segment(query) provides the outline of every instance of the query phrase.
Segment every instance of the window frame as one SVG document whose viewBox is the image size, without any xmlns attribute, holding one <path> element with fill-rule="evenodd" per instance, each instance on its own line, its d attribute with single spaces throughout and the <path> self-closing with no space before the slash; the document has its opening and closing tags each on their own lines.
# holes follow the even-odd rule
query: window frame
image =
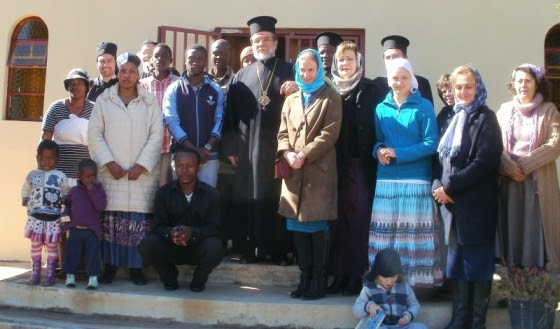
<svg viewBox="0 0 560 329">
<path fill-rule="evenodd" d="M 46 24 L 40 17 L 33 16 L 21 20 L 13 30 L 10 45 L 10 50 L 7 58 L 8 74 L 8 79 L 7 86 L 5 119 L 17 121 L 42 121 L 45 95 L 46 75 L 48 56 L 48 28 Z M 15 71 L 22 69 L 38 70 L 43 70 L 43 81 L 40 82 L 42 85 L 39 92 L 27 91 L 15 91 L 14 80 L 13 82 Z M 45 52 L 42 64 L 33 64 L 29 65 L 13 64 L 16 48 L 21 45 L 40 46 L 45 46 Z M 43 98 L 40 107 L 30 113 L 40 113 L 39 117 L 13 117 L 12 97 L 38 97 Z M 43 25 L 47 31 L 47 39 L 17 39 L 23 28 L 30 22 L 37 22 Z"/>
</svg>

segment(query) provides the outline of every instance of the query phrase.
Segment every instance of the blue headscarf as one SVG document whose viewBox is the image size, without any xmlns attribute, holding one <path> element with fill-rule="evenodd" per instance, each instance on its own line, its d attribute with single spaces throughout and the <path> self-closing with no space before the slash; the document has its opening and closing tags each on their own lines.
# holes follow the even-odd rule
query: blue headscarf
<svg viewBox="0 0 560 329">
<path fill-rule="evenodd" d="M 457 96 L 455 96 L 454 112 L 457 113 L 462 110 L 464 110 L 469 114 L 480 107 L 486 103 L 487 97 L 487 93 L 484 82 L 482 80 L 481 76 L 479 72 L 475 67 L 469 66 L 470 69 L 474 72 L 476 84 L 476 88 L 475 97 L 473 101 L 469 105 L 465 106 L 458 103 Z"/>
<path fill-rule="evenodd" d="M 325 84 L 324 77 L 325 74 L 322 66 L 322 62 L 321 58 L 319 54 L 316 50 L 312 49 L 306 49 L 299 53 L 295 63 L 295 81 L 299 88 L 303 93 L 311 94 L 320 88 Z M 304 83 L 299 74 L 299 60 L 302 55 L 307 52 L 312 52 L 316 58 L 318 63 L 318 68 L 316 76 L 313 82 L 309 83 Z"/>
<path fill-rule="evenodd" d="M 474 100 L 469 105 L 465 106 L 457 102 L 456 93 L 455 98 L 456 103 L 453 109 L 456 114 L 455 115 L 441 139 L 437 149 L 441 158 L 453 158 L 458 155 L 461 147 L 463 130 L 467 122 L 468 115 L 474 112 L 486 103 L 487 95 L 486 89 L 484 83 L 478 70 L 471 66 L 469 66 L 470 70 L 474 73 L 476 84 L 476 90 Z"/>
</svg>

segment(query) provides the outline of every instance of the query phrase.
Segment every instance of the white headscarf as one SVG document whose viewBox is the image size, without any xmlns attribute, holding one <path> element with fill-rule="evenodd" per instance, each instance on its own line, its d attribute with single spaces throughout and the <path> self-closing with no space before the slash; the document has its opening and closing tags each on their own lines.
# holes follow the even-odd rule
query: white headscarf
<svg viewBox="0 0 560 329">
<path fill-rule="evenodd" d="M 393 72 L 399 68 L 404 68 L 410 73 L 412 81 L 411 86 L 411 90 L 409 90 L 413 93 L 414 89 L 418 89 L 418 82 L 413 72 L 412 67 L 410 63 L 407 59 L 401 58 L 397 58 L 389 61 L 387 61 L 386 68 L 387 75 L 389 87 L 390 85 L 391 87 L 390 76 Z"/>
</svg>

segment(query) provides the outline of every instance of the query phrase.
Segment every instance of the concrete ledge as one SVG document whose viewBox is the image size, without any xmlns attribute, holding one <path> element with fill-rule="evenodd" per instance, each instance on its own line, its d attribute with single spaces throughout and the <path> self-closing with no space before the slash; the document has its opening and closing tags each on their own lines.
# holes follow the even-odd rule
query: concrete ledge
<svg viewBox="0 0 560 329">
<path fill-rule="evenodd" d="M 331 296 L 314 301 L 303 301 L 289 297 L 287 288 L 270 286 L 244 286 L 229 284 L 209 284 L 203 293 L 193 293 L 184 286 L 175 291 L 164 291 L 160 283 L 152 282 L 146 286 L 138 287 L 127 281 L 118 281 L 108 285 L 101 285 L 97 291 L 89 291 L 85 289 L 86 282 L 79 282 L 76 288 L 65 288 L 60 279 L 54 287 L 30 286 L 25 285 L 25 277 L 19 277 L 14 279 L 0 282 L 2 294 L 0 304 L 4 306 L 46 309 L 92 315 L 110 315 L 212 325 L 228 325 L 251 326 L 262 325 L 276 327 L 330 329 L 352 329 L 357 322 L 351 313 L 351 307 L 356 297 Z M 422 301 L 422 310 L 418 320 L 427 324 L 429 328 L 442 328 L 449 322 L 451 305 L 449 301 Z M 490 308 L 488 318 L 488 329 L 502 329 L 510 326 L 506 309 Z"/>
</svg>

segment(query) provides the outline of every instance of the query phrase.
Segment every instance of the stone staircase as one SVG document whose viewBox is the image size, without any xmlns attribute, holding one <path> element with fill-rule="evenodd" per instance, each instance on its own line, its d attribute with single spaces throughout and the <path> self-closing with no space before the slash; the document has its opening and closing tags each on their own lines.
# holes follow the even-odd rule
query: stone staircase
<svg viewBox="0 0 560 329">
<path fill-rule="evenodd" d="M 297 266 L 279 266 L 268 264 L 243 265 L 225 259 L 211 275 L 205 291 L 201 293 L 191 292 L 188 288 L 193 266 L 181 266 L 179 277 L 180 288 L 174 292 L 164 290 L 154 270 L 149 268 L 145 272 L 150 284 L 143 286 L 135 286 L 129 281 L 126 271 L 120 271 L 112 284 L 101 284 L 98 290 L 91 291 L 85 289 L 87 281 L 78 281 L 76 288 L 66 288 L 62 279 L 58 279 L 56 285 L 51 287 L 27 286 L 25 282 L 30 273 L 19 274 L 0 280 L 0 306 L 7 307 L 50 310 L 66 313 L 123 317 L 127 318 L 163 321 L 167 323 L 183 323 L 203 325 L 213 325 L 217 328 L 224 327 L 248 328 L 339 329 L 353 329 L 357 322 L 350 310 L 356 297 L 332 296 L 313 301 L 306 301 L 290 298 L 288 293 L 296 286 L 299 273 Z M 432 291 L 417 293 L 423 309 L 417 320 L 434 329 L 444 328 L 450 318 L 451 310 L 450 295 L 444 297 Z M 502 329 L 510 327 L 507 309 L 497 307 L 493 301 L 488 314 L 487 329 Z M 30 264 L 25 262 L 5 264 L 0 262 L 0 276 L 3 269 L 22 268 L 21 272 L 29 269 Z"/>
</svg>

